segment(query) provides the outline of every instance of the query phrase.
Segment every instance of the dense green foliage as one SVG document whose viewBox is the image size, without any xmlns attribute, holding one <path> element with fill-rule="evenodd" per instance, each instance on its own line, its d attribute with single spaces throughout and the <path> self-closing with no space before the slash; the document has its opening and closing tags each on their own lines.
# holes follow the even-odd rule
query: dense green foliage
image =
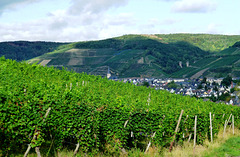
<svg viewBox="0 0 240 157">
<path fill-rule="evenodd" d="M 30 142 L 32 147 L 41 146 L 52 141 L 55 149 L 61 149 L 72 143 L 80 143 L 80 147 L 82 151 L 92 151 L 97 150 L 118 152 L 120 147 L 127 149 L 133 147 L 146 149 L 140 145 L 141 141 L 146 141 L 151 140 L 150 134 L 156 133 L 156 136 L 152 139 L 152 143 L 157 146 L 164 146 L 168 147 L 173 138 L 175 129 L 180 112 L 184 110 L 183 116 L 177 136 L 176 140 L 179 144 L 193 132 L 194 120 L 195 115 L 198 115 L 197 130 L 197 142 L 201 143 L 207 138 L 209 138 L 209 112 L 213 113 L 213 135 L 215 135 L 231 113 L 235 116 L 235 126 L 239 127 L 239 108 L 222 104 L 217 104 L 179 95 L 171 94 L 165 91 L 157 91 L 150 88 L 135 86 L 131 84 L 112 81 L 99 77 L 60 70 L 8 60 L 0 57 L 0 148 L 3 152 L 3 154 L 18 150 L 20 152 L 26 150 L 27 144 Z M 51 110 L 45 122 L 42 120 L 49 106 Z M 32 141 L 32 136 L 37 133 L 37 139 Z"/>
<path fill-rule="evenodd" d="M 236 42 L 232 47 L 236 47 L 240 48 L 240 42 Z"/>
<path fill-rule="evenodd" d="M 171 88 L 175 89 L 179 86 L 173 81 L 167 84 L 168 88 Z"/>
<path fill-rule="evenodd" d="M 228 76 L 224 78 L 221 83 L 222 85 L 227 87 L 231 85 L 232 81 L 232 77 Z"/>
<path fill-rule="evenodd" d="M 61 45 L 68 44 L 66 43 L 47 42 L 36 42 L 20 41 L 16 41 L 14 42 L 0 42 L 0 56 L 5 56 L 5 58 L 12 59 L 19 61 L 31 59 L 38 56 L 42 55 L 46 53 L 51 52 L 58 48 Z"/>
</svg>

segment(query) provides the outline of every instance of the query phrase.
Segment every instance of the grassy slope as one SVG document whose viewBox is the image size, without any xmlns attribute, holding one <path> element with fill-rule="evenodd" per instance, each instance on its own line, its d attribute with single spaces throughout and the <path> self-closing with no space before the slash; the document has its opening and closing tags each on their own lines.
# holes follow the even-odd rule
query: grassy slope
<svg viewBox="0 0 240 157">
<path fill-rule="evenodd" d="M 238 41 L 240 41 L 240 35 L 222 35 L 204 34 L 165 34 L 167 35 L 162 34 L 158 34 L 154 36 L 156 36 L 161 39 L 162 39 L 163 42 L 170 42 L 185 41 L 206 51 L 215 52 L 219 52 L 225 49 L 234 44 Z"/>
<path fill-rule="evenodd" d="M 220 156 L 240 156 L 240 136 L 236 137 L 233 137 L 229 139 L 219 147 L 215 149 L 208 153 L 206 153 L 205 157 Z"/>
</svg>

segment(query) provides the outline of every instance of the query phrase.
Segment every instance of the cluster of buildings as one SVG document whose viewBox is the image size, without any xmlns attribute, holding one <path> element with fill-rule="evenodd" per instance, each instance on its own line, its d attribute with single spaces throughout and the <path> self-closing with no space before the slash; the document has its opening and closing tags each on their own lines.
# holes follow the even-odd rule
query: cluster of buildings
<svg viewBox="0 0 240 157">
<path fill-rule="evenodd" d="M 227 104 L 234 105 L 240 105 L 239 95 L 239 91 L 230 90 L 237 86 L 238 85 L 232 82 L 230 86 L 229 87 L 225 87 L 221 85 L 223 78 L 217 78 L 219 79 L 211 78 L 207 78 L 203 83 L 203 79 L 193 79 L 195 80 L 187 79 L 175 79 L 171 78 L 167 79 L 145 78 L 125 78 L 123 79 L 117 79 L 124 82 L 134 83 L 132 84 L 137 85 L 146 85 L 150 87 L 154 88 L 157 90 L 166 90 L 170 92 L 171 93 L 180 94 L 186 96 L 186 95 L 201 98 L 207 101 L 208 100 L 212 100 L 214 97 L 217 101 L 215 102 L 223 102 Z M 219 101 L 217 98 L 222 97 L 220 96 L 225 95 L 228 94 L 230 98 L 230 99 L 223 101 L 224 100 Z M 234 78 L 237 79 L 239 78 Z"/>
</svg>

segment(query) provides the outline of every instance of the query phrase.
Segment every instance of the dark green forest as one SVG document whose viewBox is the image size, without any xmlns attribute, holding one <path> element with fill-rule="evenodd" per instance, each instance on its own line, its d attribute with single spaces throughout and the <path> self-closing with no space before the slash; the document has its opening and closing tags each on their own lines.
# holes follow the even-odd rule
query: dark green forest
<svg viewBox="0 0 240 157">
<path fill-rule="evenodd" d="M 26 60 L 42 55 L 46 53 L 51 52 L 58 48 L 61 45 L 68 44 L 66 43 L 49 42 L 39 41 L 35 42 L 23 41 L 16 41 L 12 42 L 0 42 L 0 56 L 5 56 L 5 58 L 19 61 Z"/>
</svg>

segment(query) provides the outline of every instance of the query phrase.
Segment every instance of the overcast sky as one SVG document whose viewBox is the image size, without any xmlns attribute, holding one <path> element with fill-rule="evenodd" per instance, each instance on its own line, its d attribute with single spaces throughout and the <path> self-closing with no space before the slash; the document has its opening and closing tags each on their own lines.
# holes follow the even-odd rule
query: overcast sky
<svg viewBox="0 0 240 157">
<path fill-rule="evenodd" d="M 240 12 L 240 0 L 0 0 L 0 41 L 15 41 L 19 40 L 38 41 L 61 41 L 65 42 L 72 41 L 96 40 L 119 36 L 127 34 L 158 34 L 181 33 L 206 33 L 217 34 L 240 35 L 240 22 L 239 18 Z"/>
</svg>

